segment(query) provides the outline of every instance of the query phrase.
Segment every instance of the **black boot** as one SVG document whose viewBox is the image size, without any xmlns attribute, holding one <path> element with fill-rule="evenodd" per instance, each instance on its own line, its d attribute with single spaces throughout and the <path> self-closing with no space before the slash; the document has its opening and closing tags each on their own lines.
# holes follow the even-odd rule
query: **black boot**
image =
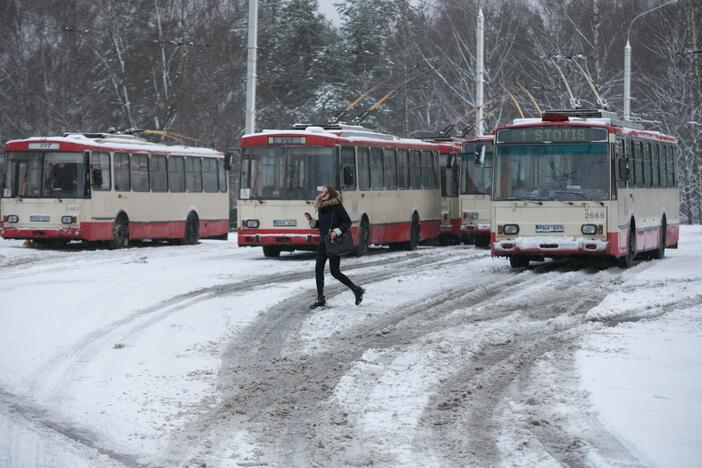
<svg viewBox="0 0 702 468">
<path fill-rule="evenodd" d="M 360 305 L 363 299 L 363 296 L 365 292 L 365 289 L 359 286 L 354 289 L 355 303 L 356 305 Z"/>
<path fill-rule="evenodd" d="M 316 301 L 310 305 L 310 309 L 314 309 L 320 307 L 322 307 L 326 305 L 326 301 L 325 296 L 321 295 L 323 296 L 318 296 Z"/>
</svg>

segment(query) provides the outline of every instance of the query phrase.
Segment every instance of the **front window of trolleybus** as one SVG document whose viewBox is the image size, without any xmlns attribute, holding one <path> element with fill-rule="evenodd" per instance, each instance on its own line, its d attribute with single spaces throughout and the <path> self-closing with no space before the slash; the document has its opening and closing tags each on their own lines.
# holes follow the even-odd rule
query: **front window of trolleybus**
<svg viewBox="0 0 702 468">
<path fill-rule="evenodd" d="M 494 179 L 495 183 L 494 199 L 499 200 L 517 200 L 521 199 L 575 201 L 580 200 L 605 200 L 609 198 L 609 168 L 607 147 L 606 143 L 588 143 L 546 144 L 512 144 L 498 145 Z"/>
<path fill-rule="evenodd" d="M 85 169 L 83 153 L 11 153 L 8 155 L 7 170 L 3 195 L 9 197 L 56 198 L 83 198 L 84 194 Z"/>
<path fill-rule="evenodd" d="M 248 147 L 243 150 L 241 179 L 242 199 L 291 200 L 312 200 L 318 195 L 320 186 L 334 183 L 334 153 L 331 147 Z"/>
<path fill-rule="evenodd" d="M 473 142 L 464 144 L 463 148 L 462 163 L 462 174 L 460 192 L 464 195 L 483 195 L 491 193 L 492 183 L 493 155 L 493 145 L 489 142 L 485 143 L 481 142 Z M 476 163 L 478 157 L 481 153 L 480 148 L 485 145 L 485 157 L 481 164 Z"/>
</svg>

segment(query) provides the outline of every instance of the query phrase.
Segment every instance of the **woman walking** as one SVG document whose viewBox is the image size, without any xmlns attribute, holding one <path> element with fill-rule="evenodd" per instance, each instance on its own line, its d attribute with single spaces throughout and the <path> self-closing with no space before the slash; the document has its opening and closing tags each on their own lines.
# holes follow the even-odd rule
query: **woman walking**
<svg viewBox="0 0 702 468">
<path fill-rule="evenodd" d="M 326 300 L 323 292 L 324 288 L 324 270 L 327 259 L 329 259 L 331 273 L 333 277 L 351 289 L 355 297 L 355 304 L 360 306 L 365 290 L 361 287 L 356 285 L 340 271 L 340 256 L 330 255 L 327 251 L 325 240 L 327 236 L 332 240 L 346 232 L 351 226 L 351 221 L 342 203 L 342 197 L 333 187 L 326 185 L 320 194 L 315 200 L 315 208 L 318 213 L 318 220 L 313 219 L 309 213 L 304 213 L 312 228 L 318 228 L 320 232 L 320 240 L 317 251 L 315 270 L 317 293 L 317 300 L 309 306 L 312 309 L 326 305 Z"/>
</svg>

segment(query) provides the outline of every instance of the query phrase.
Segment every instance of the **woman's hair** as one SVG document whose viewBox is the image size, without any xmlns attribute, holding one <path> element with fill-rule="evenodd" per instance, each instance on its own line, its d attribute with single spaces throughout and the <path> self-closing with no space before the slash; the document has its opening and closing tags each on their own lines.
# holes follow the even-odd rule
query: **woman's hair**
<svg viewBox="0 0 702 468">
<path fill-rule="evenodd" d="M 326 189 L 329 194 L 328 200 L 337 199 L 340 204 L 342 203 L 342 196 L 333 186 L 329 185 L 322 186 Z M 322 192 L 320 195 L 316 197 L 315 202 L 315 209 L 318 210 L 322 207 L 323 200 L 322 199 Z"/>
</svg>

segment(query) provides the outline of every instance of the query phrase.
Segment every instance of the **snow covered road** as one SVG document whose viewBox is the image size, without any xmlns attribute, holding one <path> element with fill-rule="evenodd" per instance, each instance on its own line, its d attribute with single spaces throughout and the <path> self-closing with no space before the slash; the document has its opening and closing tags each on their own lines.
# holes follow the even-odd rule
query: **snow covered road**
<svg viewBox="0 0 702 468">
<path fill-rule="evenodd" d="M 314 298 L 313 255 L 301 253 L 266 260 L 258 249 L 240 249 L 232 242 L 207 241 L 189 247 L 147 246 L 120 251 L 80 249 L 37 250 L 0 240 L 0 466 L 341 466 L 345 465 L 418 466 L 695 466 L 702 450 L 702 228 L 683 227 L 680 250 L 669 251 L 664 261 L 642 261 L 630 270 L 596 268 L 575 262 L 546 263 L 527 270 L 511 270 L 507 262 L 472 247 L 424 247 L 412 253 L 375 249 L 369 257 L 342 260 L 342 270 L 368 290 L 362 307 L 354 307 L 351 293 L 327 277 L 328 308 L 311 312 L 306 305 Z"/>
</svg>

